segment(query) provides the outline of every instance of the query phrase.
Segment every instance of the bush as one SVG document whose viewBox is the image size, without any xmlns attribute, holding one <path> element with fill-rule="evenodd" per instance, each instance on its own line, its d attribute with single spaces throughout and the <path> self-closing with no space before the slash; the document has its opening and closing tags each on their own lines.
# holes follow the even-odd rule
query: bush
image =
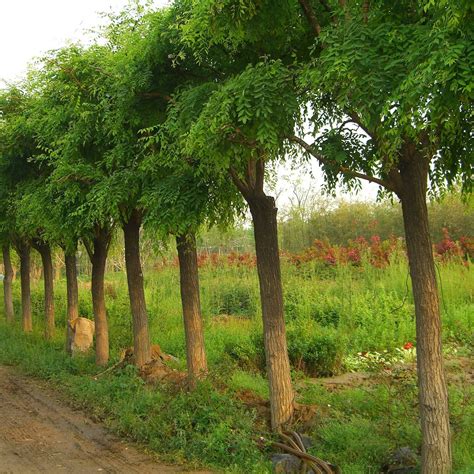
<svg viewBox="0 0 474 474">
<path fill-rule="evenodd" d="M 212 295 L 211 310 L 214 314 L 224 314 L 250 317 L 254 315 L 256 311 L 256 305 L 251 292 L 249 288 L 244 286 L 222 287 Z"/>
<path fill-rule="evenodd" d="M 261 371 L 265 371 L 265 356 L 263 335 L 261 332 L 255 333 L 247 339 L 240 340 L 237 342 L 232 341 L 227 341 L 224 347 L 224 350 L 227 355 L 241 367 L 253 370 Z"/>
<path fill-rule="evenodd" d="M 291 365 L 297 370 L 301 370 L 311 376 L 330 376 L 338 372 L 342 365 L 343 346 L 332 333 L 322 333 L 318 326 L 301 323 L 289 325 L 287 332 L 288 352 Z M 263 372 L 265 368 L 265 360 L 264 341 L 262 333 L 255 333 L 248 339 L 225 345 L 225 351 L 240 367 Z"/>
<path fill-rule="evenodd" d="M 340 319 L 340 312 L 335 308 L 330 308 L 332 307 L 322 309 L 317 307 L 313 304 L 310 315 L 313 320 L 319 323 L 322 327 L 332 326 L 337 329 Z"/>
<path fill-rule="evenodd" d="M 307 374 L 313 376 L 329 376 L 333 375 L 339 371 L 341 367 L 343 350 L 333 334 L 329 333 L 321 333 L 316 326 L 300 324 L 290 326 L 287 333 L 288 343 L 288 349 L 290 361 L 295 369 L 302 370 Z"/>
</svg>

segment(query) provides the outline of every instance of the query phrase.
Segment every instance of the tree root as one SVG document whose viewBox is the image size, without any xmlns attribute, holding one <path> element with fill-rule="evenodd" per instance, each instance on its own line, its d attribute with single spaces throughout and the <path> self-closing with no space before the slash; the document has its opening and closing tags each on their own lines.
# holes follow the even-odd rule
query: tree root
<svg viewBox="0 0 474 474">
<path fill-rule="evenodd" d="M 305 447 L 300 434 L 295 431 L 285 432 L 280 433 L 280 436 L 284 442 L 269 442 L 274 447 L 280 449 L 301 459 L 302 463 L 302 474 L 307 473 L 310 469 L 316 474 L 341 474 L 340 468 L 310 454 L 308 454 Z"/>
</svg>

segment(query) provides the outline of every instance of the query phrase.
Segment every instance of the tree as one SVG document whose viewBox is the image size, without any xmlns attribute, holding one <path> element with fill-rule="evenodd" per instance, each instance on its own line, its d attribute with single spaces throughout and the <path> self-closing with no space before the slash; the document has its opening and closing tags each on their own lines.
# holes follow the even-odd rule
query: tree
<svg viewBox="0 0 474 474">
<path fill-rule="evenodd" d="M 5 173 L 4 149 L 0 153 L 0 243 L 2 247 L 2 252 L 4 268 L 4 278 L 3 282 L 4 296 L 4 304 L 5 316 L 8 323 L 13 323 L 15 315 L 14 314 L 12 286 L 13 278 L 13 270 L 11 260 L 10 250 L 12 242 L 12 230 L 10 226 L 7 209 L 9 200 L 9 196 L 8 181 Z M 0 120 L 0 139 L 2 139 L 6 124 L 2 113 Z M 3 96 L 1 105 L 3 111 L 5 105 Z"/>
<path fill-rule="evenodd" d="M 128 183 L 126 199 L 116 202 L 122 214 L 136 216 L 134 247 L 138 249 L 138 224 L 143 219 L 146 225 L 166 239 L 172 233 L 176 238 L 180 269 L 181 295 L 185 332 L 189 386 L 194 387 L 197 380 L 208 373 L 201 311 L 195 235 L 201 225 L 214 223 L 218 211 L 222 224 L 233 212 L 229 203 L 236 195 L 232 193 L 222 194 L 223 199 L 218 200 L 215 193 L 209 191 L 209 182 L 194 176 L 192 163 L 187 160 L 181 161 L 181 149 L 173 142 L 172 135 L 166 125 L 168 117 L 168 107 L 174 92 L 185 84 L 200 83 L 207 75 L 195 63 L 192 58 L 176 60 L 180 47 L 175 26 L 179 15 L 174 8 L 140 16 L 140 22 L 135 20 L 136 12 L 126 12 L 112 22 L 109 34 L 119 46 L 115 60 L 122 80 L 117 92 L 117 116 L 109 122 L 126 130 L 131 128 L 128 124 L 133 123 L 132 132 L 127 139 L 132 146 L 134 159 L 126 158 L 122 162 L 127 171 L 126 176 L 119 181 Z M 136 148 L 139 127 L 143 130 L 140 145 L 145 145 L 141 150 Z M 129 240 L 130 226 L 124 219 L 125 243 Z M 131 22 L 135 25 L 133 29 L 128 28 Z"/>
<path fill-rule="evenodd" d="M 473 58 L 473 9 L 464 2 L 399 2 L 395 4 L 380 2 L 343 2 L 340 6 L 330 5 L 329 11 L 332 21 L 322 21 L 328 14 L 321 5 L 301 0 L 302 9 L 315 40 L 313 61 L 302 68 L 301 83 L 304 90 L 303 101 L 311 103 L 314 142 L 310 143 L 296 134 L 288 139 L 302 147 L 304 151 L 317 158 L 325 170 L 329 186 L 334 186 L 339 179 L 350 186 L 354 179 L 364 179 L 378 184 L 389 193 L 394 193 L 401 201 L 414 298 L 417 326 L 417 354 L 420 412 L 423 437 L 422 450 L 422 473 L 451 473 L 451 456 L 448 402 L 441 347 L 441 323 L 439 301 L 429 228 L 426 200 L 429 186 L 434 193 L 437 188 L 452 185 L 460 177 L 467 192 L 472 187 L 473 161 L 472 108 L 473 90 L 472 71 L 469 63 Z"/>
<path fill-rule="evenodd" d="M 15 248 L 20 258 L 22 313 L 22 325 L 25 332 L 32 331 L 31 293 L 30 286 L 30 258 L 31 242 L 28 235 L 23 232 L 18 222 L 17 209 L 18 202 L 23 194 L 23 187 L 34 178 L 36 171 L 35 167 L 30 164 L 30 157 L 38 152 L 37 146 L 33 132 L 28 121 L 28 109 L 31 99 L 25 91 L 18 86 L 12 86 L 1 93 L 0 100 L 0 172 L 1 186 L 0 197 L 2 204 L 1 232 L 3 243 L 7 245 L 12 244 Z M 7 298 L 10 298 L 8 285 L 10 281 L 7 281 Z M 7 300 L 6 304 L 11 308 L 13 302 Z M 8 266 L 8 254 L 6 260 Z"/>
<path fill-rule="evenodd" d="M 54 336 L 55 328 L 54 293 L 54 275 L 52 259 L 52 246 L 57 242 L 52 239 L 51 229 L 55 224 L 52 215 L 52 209 L 46 185 L 49 169 L 41 160 L 37 154 L 29 157 L 30 166 L 34 168 L 34 176 L 21 184 L 21 193 L 15 201 L 16 226 L 21 235 L 25 237 L 31 244 L 32 248 L 40 254 L 42 262 L 44 287 L 44 313 L 45 321 L 44 336 L 48 340 Z M 30 129 L 35 133 L 35 127 L 32 119 L 34 107 L 31 100 L 28 111 L 28 121 Z"/>
<path fill-rule="evenodd" d="M 228 187 L 225 181 L 214 181 L 198 179 L 195 174 L 195 170 L 191 164 L 179 159 L 180 155 L 174 141 L 168 147 L 162 135 L 160 154 L 149 156 L 146 164 L 149 174 L 149 179 L 143 196 L 148 212 L 145 224 L 150 228 L 158 231 L 159 235 L 166 239 L 170 234 L 175 236 L 180 272 L 180 289 L 186 341 L 186 354 L 188 373 L 188 381 L 191 388 L 195 386 L 197 381 L 205 376 L 208 370 L 205 350 L 203 326 L 200 299 L 198 266 L 196 244 L 196 233 L 205 225 L 211 226 L 215 225 L 228 226 L 233 217 L 241 208 L 239 200 L 235 193 L 223 190 Z"/>
<path fill-rule="evenodd" d="M 10 251 L 10 245 L 7 243 L 2 245 L 2 251 L 4 267 L 4 278 L 3 282 L 4 292 L 4 305 L 5 315 L 7 323 L 13 323 L 15 317 L 13 303 L 12 287 L 13 275 L 13 270 L 11 262 Z"/>
<path fill-rule="evenodd" d="M 293 411 L 294 394 L 292 388 L 286 340 L 276 218 L 277 213 L 274 198 L 266 194 L 264 189 L 265 175 L 276 161 L 284 157 L 284 137 L 298 122 L 299 106 L 291 86 L 292 76 L 286 66 L 294 62 L 294 51 L 290 40 L 300 41 L 301 51 L 307 51 L 308 41 L 301 28 L 291 28 L 297 8 L 288 9 L 279 2 L 263 2 L 271 6 L 263 22 L 253 21 L 256 8 L 252 3 L 218 2 L 201 3 L 183 0 L 175 3 L 174 7 L 180 12 L 178 19 L 181 35 L 177 40 L 183 49 L 175 56 L 177 64 L 193 59 L 207 75 L 198 83 L 190 84 L 174 97 L 171 106 L 170 120 L 175 122 L 175 140 L 181 143 L 181 156 L 197 160 L 195 167 L 197 176 L 221 175 L 223 179 L 231 181 L 249 206 L 253 221 L 264 326 L 264 337 L 270 392 L 273 429 L 280 430 L 290 421 Z M 272 23 L 275 15 L 290 28 L 284 32 L 274 30 Z M 243 42 L 242 21 L 249 17 L 248 42 Z M 271 60 L 278 55 L 279 61 Z"/>
<path fill-rule="evenodd" d="M 104 282 L 107 254 L 115 222 L 100 201 L 100 184 L 108 175 L 102 160 L 110 148 L 110 141 L 101 125 L 104 119 L 105 98 L 100 94 L 100 87 L 104 85 L 103 75 L 98 74 L 107 64 L 110 52 L 108 48 L 95 46 L 85 49 L 74 45 L 52 53 L 43 60 L 43 68 L 37 71 L 33 84 L 41 99 L 40 116 L 43 109 L 43 116 L 37 122 L 43 152 L 43 159 L 48 161 L 52 169 L 48 182 L 50 195 L 56 204 L 56 225 L 63 218 L 67 224 L 55 226 L 55 232 L 66 230 L 62 244 L 69 257 L 69 283 L 70 318 L 76 311 L 75 305 L 77 292 L 72 257 L 75 253 L 78 238 L 82 239 L 92 263 L 92 278 L 91 287 L 96 333 L 96 363 L 101 366 L 107 363 L 109 356 L 108 326 L 105 303 Z"/>
<path fill-rule="evenodd" d="M 272 409 L 272 425 L 277 431 L 291 419 L 294 398 L 291 382 L 286 340 L 278 245 L 276 211 L 274 199 L 264 192 L 265 167 L 282 155 L 282 143 L 279 137 L 283 130 L 292 130 L 294 125 L 294 114 L 299 112 L 294 96 L 285 95 L 289 78 L 280 62 L 263 62 L 253 67 L 249 67 L 242 73 L 229 78 L 221 85 L 207 84 L 190 89 L 182 93 L 172 105 L 178 115 L 188 113 L 190 109 L 198 110 L 194 122 L 181 129 L 184 120 L 175 120 L 177 130 L 175 136 L 177 140 L 184 139 L 182 155 L 196 158 L 197 175 L 208 176 L 221 172 L 222 179 L 231 180 L 248 204 L 253 218 L 264 327 L 264 336 Z"/>
</svg>

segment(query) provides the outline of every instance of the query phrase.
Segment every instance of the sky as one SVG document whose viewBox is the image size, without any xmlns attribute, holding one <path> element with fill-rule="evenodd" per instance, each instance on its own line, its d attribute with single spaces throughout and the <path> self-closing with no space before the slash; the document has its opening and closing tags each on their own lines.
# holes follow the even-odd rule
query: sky
<svg viewBox="0 0 474 474">
<path fill-rule="evenodd" d="M 0 81 L 5 82 L 17 80 L 25 74 L 27 66 L 34 58 L 49 50 L 58 48 L 66 44 L 69 40 L 76 41 L 88 37 L 83 31 L 95 27 L 102 22 L 100 12 L 118 12 L 127 4 L 129 0 L 0 0 Z M 167 0 L 155 0 L 153 5 L 160 6 L 167 4 Z"/>
<path fill-rule="evenodd" d="M 21 79 L 25 74 L 29 63 L 33 62 L 35 57 L 41 56 L 46 51 L 62 47 L 69 41 L 87 41 L 87 31 L 98 26 L 104 21 L 100 14 L 106 12 L 118 12 L 127 4 L 129 0 L 0 0 L 0 88 L 6 83 Z M 277 176 L 276 194 L 278 195 L 277 204 L 284 207 L 290 204 L 295 181 L 300 180 L 303 187 L 316 195 L 322 187 L 323 178 L 315 162 L 307 166 L 292 170 L 287 166 L 279 166 Z M 339 197 L 349 200 L 374 200 L 378 188 L 372 184 L 364 184 L 362 190 L 357 196 L 338 193 Z M 153 0 L 153 5 L 159 7 L 167 4 L 169 0 Z"/>
</svg>

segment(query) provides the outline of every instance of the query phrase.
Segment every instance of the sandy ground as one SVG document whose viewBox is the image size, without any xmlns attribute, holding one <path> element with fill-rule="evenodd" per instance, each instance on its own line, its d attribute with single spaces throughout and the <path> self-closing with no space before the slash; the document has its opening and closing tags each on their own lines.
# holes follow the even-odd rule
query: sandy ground
<svg viewBox="0 0 474 474">
<path fill-rule="evenodd" d="M 159 464 L 136 448 L 110 435 L 103 426 L 88 419 L 82 412 L 73 410 L 58 398 L 57 394 L 42 383 L 14 373 L 13 369 L 0 366 L 0 474 L 61 473 L 93 473 L 97 472 L 110 473 L 177 473 L 190 472 L 178 467 Z"/>
</svg>

